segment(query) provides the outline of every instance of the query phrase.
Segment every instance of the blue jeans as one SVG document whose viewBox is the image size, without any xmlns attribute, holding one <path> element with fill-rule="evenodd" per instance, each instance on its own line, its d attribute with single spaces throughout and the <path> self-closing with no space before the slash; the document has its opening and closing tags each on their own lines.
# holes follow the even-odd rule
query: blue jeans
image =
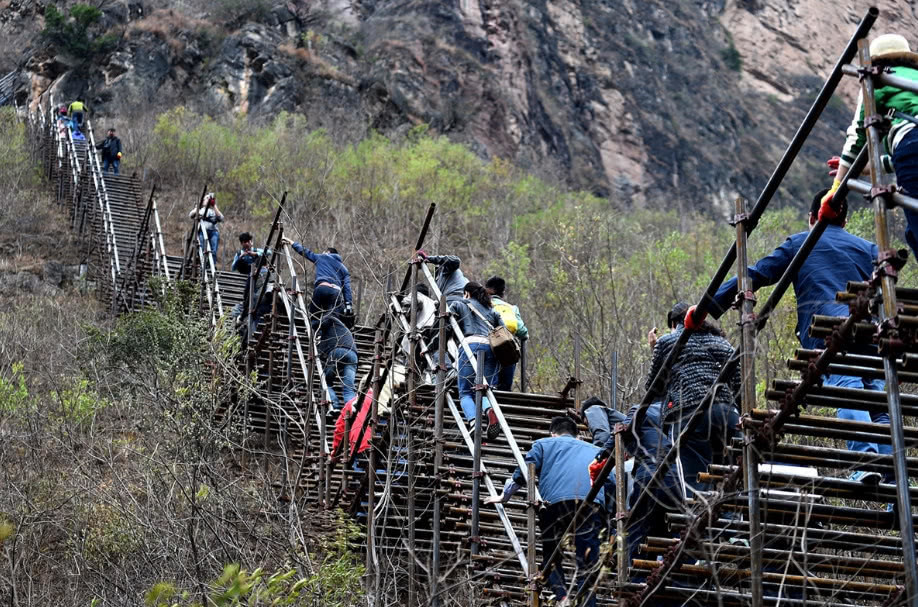
<svg viewBox="0 0 918 607">
<path fill-rule="evenodd" d="M 893 162 L 898 185 L 900 189 L 904 189 L 906 194 L 912 197 L 918 197 L 918 129 L 914 129 L 908 133 L 898 145 L 893 154 Z M 912 254 L 918 258 L 918 213 L 903 208 L 907 224 L 906 233 L 906 242 L 912 250 Z"/>
<path fill-rule="evenodd" d="M 661 537 L 678 537 L 678 532 L 670 532 L 665 518 L 667 513 L 682 511 L 683 503 L 681 489 L 676 486 L 663 486 L 652 490 L 651 499 L 645 502 L 645 506 L 641 512 L 632 512 L 627 531 L 627 536 L 629 563 L 639 556 L 640 545 L 645 541 L 648 536 Z M 648 484 L 650 477 L 643 479 L 635 479 L 633 492 L 630 501 L 629 508 L 633 508 L 639 496 Z M 642 572 L 634 571 L 631 578 L 632 582 L 641 583 L 645 581 L 646 575 Z M 683 561 L 688 562 L 688 556 Z"/>
<path fill-rule="evenodd" d="M 328 354 L 324 371 L 324 375 L 328 388 L 332 408 L 339 411 L 344 404 L 356 396 L 355 387 L 355 380 L 357 368 L 357 355 L 354 350 L 343 348 L 336 348 Z M 337 395 L 332 386 L 336 377 L 341 385 L 344 403 L 339 402 Z"/>
<path fill-rule="evenodd" d="M 120 160 L 116 159 L 111 159 L 106 156 L 103 160 L 103 172 L 108 172 L 110 166 L 112 168 L 115 175 L 119 175 L 119 170 Z"/>
<path fill-rule="evenodd" d="M 460 346 L 457 367 L 457 376 L 461 407 L 467 420 L 473 420 L 475 416 L 475 388 L 476 374 L 472 364 L 468 359 L 464 348 Z M 484 352 L 484 362 L 483 377 L 491 386 L 495 383 L 499 365 L 490 348 L 490 344 L 482 343 L 469 343 L 469 349 L 477 357 L 478 352 Z M 486 396 L 482 398 L 482 411 L 488 410 L 491 406 Z"/>
<path fill-rule="evenodd" d="M 215 268 L 217 267 L 217 255 L 219 243 L 219 230 L 217 229 L 207 230 L 207 236 L 212 254 Z M 199 230 L 198 237 L 199 245 L 206 254 L 205 241 Z"/>
<path fill-rule="evenodd" d="M 580 522 L 574 534 L 577 589 L 589 588 L 597 572 L 600 545 L 599 534 L 604 524 L 599 506 L 594 504 L 593 510 Z M 543 569 L 549 564 L 547 560 L 551 557 L 562 540 L 565 532 L 572 521 L 578 505 L 579 500 L 566 500 L 548 505 L 539 512 L 539 525 L 542 539 Z M 558 601 L 567 596 L 567 586 L 562 568 L 562 550 L 552 563 L 547 582 Z M 581 599 L 577 604 L 587 607 L 596 607 L 595 595 L 591 595 L 585 599 Z"/>
<path fill-rule="evenodd" d="M 824 385 L 831 386 L 879 391 L 885 391 L 885 381 L 877 379 L 865 379 L 851 376 L 835 375 L 824 376 Z M 838 409 L 837 418 L 842 419 L 870 423 L 889 424 L 889 417 L 887 412 L 879 412 L 871 413 L 866 411 L 850 409 Z M 882 444 L 848 440 L 847 445 L 848 450 L 859 452 L 870 452 L 882 455 L 888 455 L 892 453 L 892 448 L 890 444 Z"/>
<path fill-rule="evenodd" d="M 500 367 L 496 384 L 496 389 L 503 391 L 511 391 L 514 379 L 517 363 Z"/>
</svg>

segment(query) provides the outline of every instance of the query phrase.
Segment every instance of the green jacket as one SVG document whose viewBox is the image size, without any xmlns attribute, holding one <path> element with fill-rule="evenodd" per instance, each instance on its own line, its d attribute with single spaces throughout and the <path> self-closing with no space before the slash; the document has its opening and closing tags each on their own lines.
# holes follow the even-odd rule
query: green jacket
<svg viewBox="0 0 918 607">
<path fill-rule="evenodd" d="M 890 86 L 883 86 L 875 91 L 878 114 L 886 114 L 891 108 L 912 116 L 918 115 L 918 94 Z M 847 136 L 841 157 L 841 164 L 849 168 L 866 142 L 866 135 L 864 125 L 863 93 L 859 92 L 854 119 L 847 130 Z M 891 154 L 905 135 L 917 125 L 898 118 L 893 120 L 890 130 L 886 137 L 886 143 L 887 153 Z M 899 66 L 892 68 L 892 72 L 895 76 L 918 82 L 918 69 L 910 67 Z"/>
</svg>

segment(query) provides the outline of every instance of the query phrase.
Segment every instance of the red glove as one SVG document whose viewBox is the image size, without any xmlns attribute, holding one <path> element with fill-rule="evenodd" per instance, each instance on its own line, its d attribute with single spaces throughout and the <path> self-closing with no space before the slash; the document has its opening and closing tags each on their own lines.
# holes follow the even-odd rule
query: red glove
<svg viewBox="0 0 918 607">
<path fill-rule="evenodd" d="M 829 168 L 829 175 L 834 178 L 837 174 L 840 162 L 840 157 L 836 156 L 832 156 L 826 163 Z"/>
<path fill-rule="evenodd" d="M 840 182 L 836 178 L 831 188 L 822 198 L 817 218 L 819 220 L 825 219 L 830 220 L 835 219 L 838 215 L 838 211 L 831 205 L 835 193 L 840 186 Z"/>
<path fill-rule="evenodd" d="M 423 261 L 424 259 L 425 261 L 428 256 L 424 250 L 420 249 L 416 251 L 416 253 L 417 257 L 421 259 Z"/>
<path fill-rule="evenodd" d="M 591 481 L 591 485 L 595 482 L 600 472 L 604 466 L 608 458 L 601 460 L 594 460 L 589 466 L 589 473 Z"/>
<path fill-rule="evenodd" d="M 696 307 L 698 306 L 692 305 L 687 312 L 683 323 L 686 329 L 695 330 L 701 327 L 708 313 L 701 315 L 695 315 Z"/>
</svg>

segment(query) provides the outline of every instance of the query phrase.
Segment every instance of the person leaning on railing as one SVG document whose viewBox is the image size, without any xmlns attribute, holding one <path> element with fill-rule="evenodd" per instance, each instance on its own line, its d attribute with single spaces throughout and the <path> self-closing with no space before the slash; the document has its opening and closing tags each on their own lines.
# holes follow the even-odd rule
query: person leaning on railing
<svg viewBox="0 0 918 607">
<path fill-rule="evenodd" d="M 324 374 L 327 385 L 332 411 L 337 412 L 343 407 L 333 387 L 333 380 L 337 378 L 341 386 L 344 402 L 348 402 L 356 396 L 355 387 L 355 381 L 358 359 L 355 343 L 352 333 L 334 313 L 326 313 L 319 322 L 317 350 L 324 365 Z"/>
<path fill-rule="evenodd" d="M 419 250 L 415 253 L 420 260 L 437 266 L 435 277 L 436 284 L 442 295 L 446 296 L 448 303 L 462 298 L 465 285 L 469 282 L 460 268 L 461 262 L 460 258 L 454 255 L 427 255 L 424 250 Z"/>
</svg>

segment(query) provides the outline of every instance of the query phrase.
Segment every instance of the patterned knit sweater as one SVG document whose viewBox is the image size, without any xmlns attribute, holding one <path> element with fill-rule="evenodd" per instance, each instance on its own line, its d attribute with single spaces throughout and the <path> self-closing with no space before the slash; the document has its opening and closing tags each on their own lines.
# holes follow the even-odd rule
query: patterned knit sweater
<svg viewBox="0 0 918 607">
<path fill-rule="evenodd" d="M 680 416 L 686 417 L 699 405 L 707 392 L 716 381 L 723 366 L 733 354 L 734 350 L 725 338 L 709 333 L 696 332 L 692 334 L 688 341 L 682 349 L 667 378 L 665 392 L 656 392 L 655 397 L 664 396 L 663 405 L 663 423 L 670 423 Z M 659 371 L 683 329 L 681 324 L 676 330 L 660 338 L 654 349 L 650 373 L 644 387 L 648 390 L 653 379 Z M 738 364 L 735 371 L 724 385 L 719 386 L 713 402 L 717 404 L 735 405 L 736 398 L 740 395 L 741 376 Z"/>
</svg>

